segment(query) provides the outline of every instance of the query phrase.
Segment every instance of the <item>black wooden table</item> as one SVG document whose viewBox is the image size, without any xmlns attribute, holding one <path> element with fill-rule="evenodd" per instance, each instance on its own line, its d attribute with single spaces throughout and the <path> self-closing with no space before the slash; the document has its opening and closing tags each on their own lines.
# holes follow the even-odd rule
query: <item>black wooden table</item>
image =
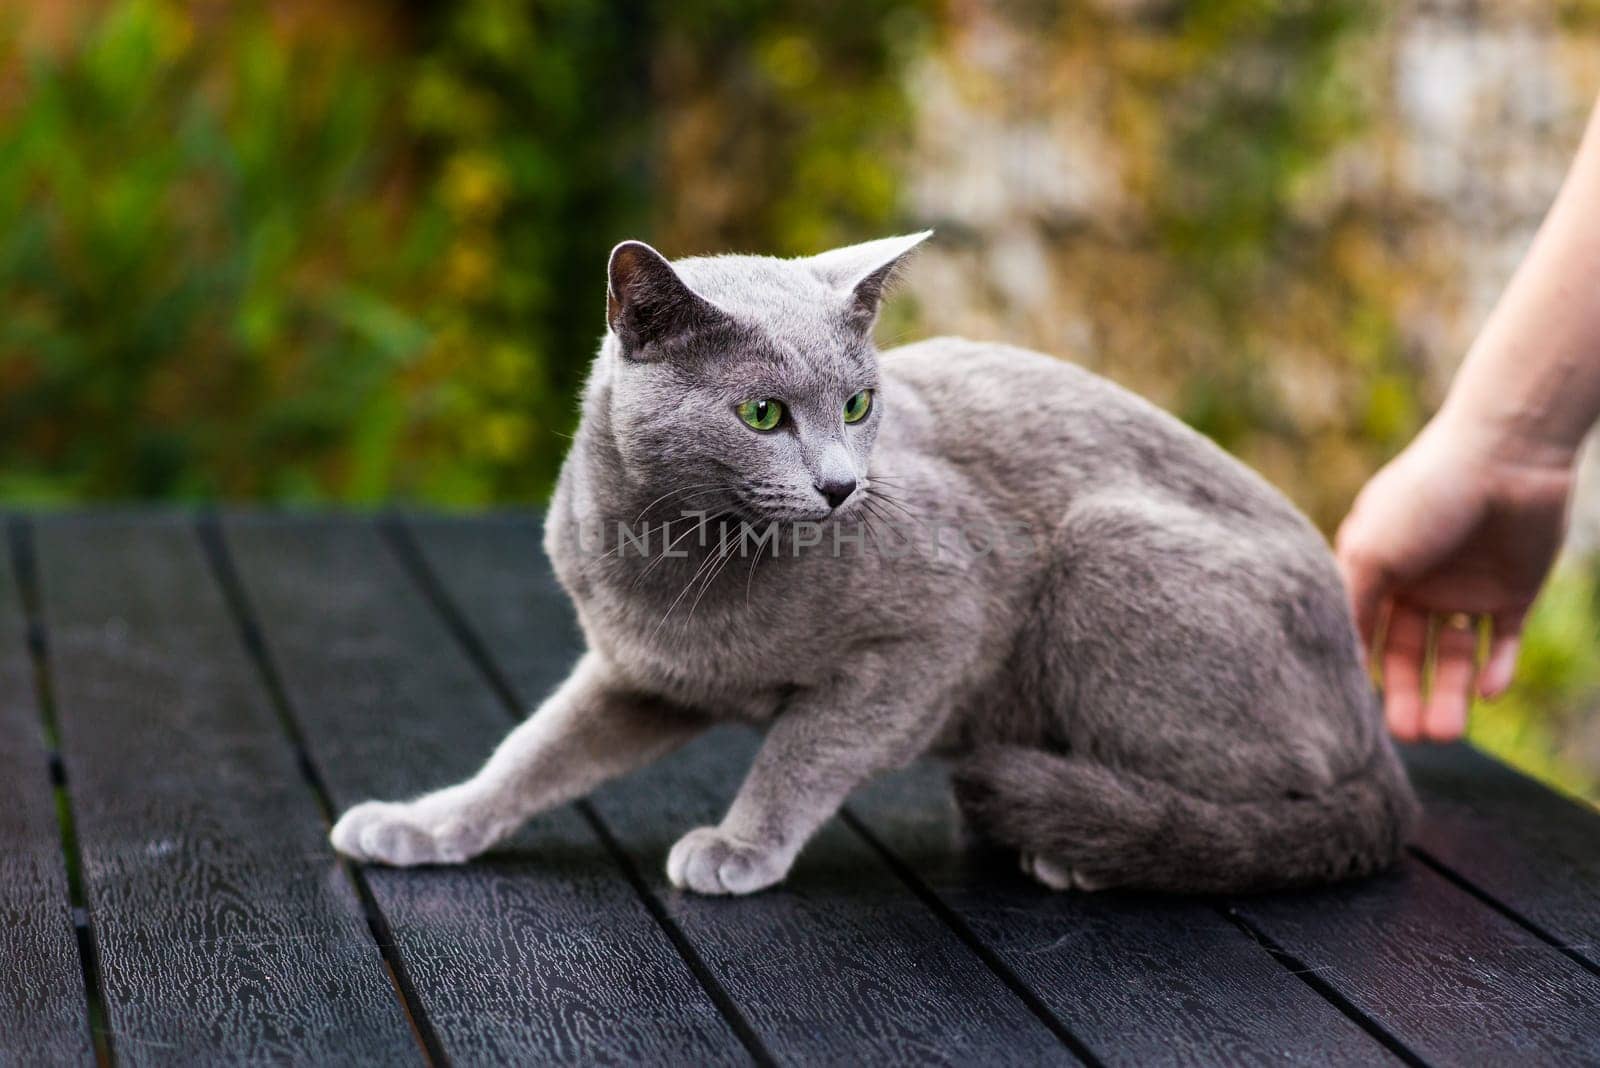
<svg viewBox="0 0 1600 1068">
<path fill-rule="evenodd" d="M 669 889 L 663 858 L 679 833 L 720 816 L 755 745 L 746 733 L 717 732 L 655 767 L 535 822 L 506 847 L 464 868 L 400 871 L 343 864 L 325 842 L 330 815 L 361 799 L 405 796 L 464 777 L 574 659 L 575 630 L 541 553 L 536 517 L 465 520 L 101 514 L 11 519 L 0 576 L 0 1063 L 564 1063 L 1353 1064 L 1598 1064 L 1600 1051 L 1600 818 L 1461 745 L 1407 755 L 1429 813 L 1423 834 L 1398 872 L 1318 892 L 1220 901 L 1048 893 L 1018 875 L 1013 859 L 960 846 L 939 770 L 920 766 L 870 786 L 809 846 L 784 886 L 748 899 L 701 899 Z"/>
</svg>

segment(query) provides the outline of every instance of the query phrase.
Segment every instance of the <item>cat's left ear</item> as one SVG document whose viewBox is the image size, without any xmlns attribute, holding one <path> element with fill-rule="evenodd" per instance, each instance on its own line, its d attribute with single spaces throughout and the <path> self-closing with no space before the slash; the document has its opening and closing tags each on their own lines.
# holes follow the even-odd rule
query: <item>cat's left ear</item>
<svg viewBox="0 0 1600 1068">
<path fill-rule="evenodd" d="M 850 317 L 864 330 L 870 328 L 875 319 L 883 296 L 894 274 L 909 253 L 932 235 L 932 229 L 917 233 L 881 239 L 835 249 L 812 257 L 808 261 L 814 272 L 827 283 L 843 293 L 850 294 Z"/>
<path fill-rule="evenodd" d="M 710 327 L 723 318 L 721 310 L 689 288 L 665 256 L 641 241 L 624 241 L 613 249 L 608 263 L 607 321 L 625 356 L 638 360 L 649 360 L 659 353 L 660 347 L 677 337 Z"/>
</svg>

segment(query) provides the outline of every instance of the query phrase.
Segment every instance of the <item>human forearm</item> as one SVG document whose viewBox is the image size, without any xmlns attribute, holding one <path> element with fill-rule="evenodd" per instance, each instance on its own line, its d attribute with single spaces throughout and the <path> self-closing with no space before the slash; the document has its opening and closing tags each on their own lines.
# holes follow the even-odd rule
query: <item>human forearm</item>
<svg viewBox="0 0 1600 1068">
<path fill-rule="evenodd" d="M 1600 111 L 1597 107 L 1572 167 L 1533 244 L 1462 365 L 1439 417 L 1444 423 L 1471 429 L 1503 457 L 1543 464 L 1570 462 L 1581 440 L 1600 415 Z"/>
</svg>

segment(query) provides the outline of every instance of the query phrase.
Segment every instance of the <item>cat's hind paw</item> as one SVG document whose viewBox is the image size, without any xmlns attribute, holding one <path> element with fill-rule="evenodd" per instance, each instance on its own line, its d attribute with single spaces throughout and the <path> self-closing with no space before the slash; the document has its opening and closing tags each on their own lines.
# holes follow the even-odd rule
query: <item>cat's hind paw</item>
<svg viewBox="0 0 1600 1068">
<path fill-rule="evenodd" d="M 1087 892 L 1101 889 L 1103 885 L 1085 877 L 1081 872 L 1037 853 L 1023 852 L 1018 855 L 1022 872 L 1051 890 L 1060 891 L 1071 889 Z"/>
<path fill-rule="evenodd" d="M 373 801 L 354 806 L 339 819 L 330 832 L 330 840 L 335 849 L 353 859 L 399 867 L 434 864 L 456 864 L 469 859 L 487 847 L 489 836 L 456 814 L 443 813 L 417 802 L 399 803 Z"/>
<path fill-rule="evenodd" d="M 774 853 L 736 840 L 714 827 L 702 827 L 688 833 L 676 843 L 670 852 L 667 864 L 668 878 L 675 887 L 709 895 L 747 894 L 769 887 L 787 875 L 788 863 Z"/>
</svg>

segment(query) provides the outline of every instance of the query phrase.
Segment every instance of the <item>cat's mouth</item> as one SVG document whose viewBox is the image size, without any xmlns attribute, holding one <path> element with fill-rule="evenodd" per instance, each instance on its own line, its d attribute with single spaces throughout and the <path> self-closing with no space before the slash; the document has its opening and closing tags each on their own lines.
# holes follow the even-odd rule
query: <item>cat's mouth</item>
<svg viewBox="0 0 1600 1068">
<path fill-rule="evenodd" d="M 848 509 L 833 509 L 825 506 L 821 507 L 797 504 L 792 506 L 773 508 L 768 508 L 755 518 L 757 522 L 774 522 L 782 524 L 809 523 L 820 523 L 838 516 Z"/>
<path fill-rule="evenodd" d="M 834 507 L 822 502 L 807 501 L 790 498 L 763 498 L 740 501 L 741 519 L 758 524 L 773 523 L 785 524 L 804 523 L 819 523 L 853 514 L 857 501 L 853 498 Z"/>
</svg>

